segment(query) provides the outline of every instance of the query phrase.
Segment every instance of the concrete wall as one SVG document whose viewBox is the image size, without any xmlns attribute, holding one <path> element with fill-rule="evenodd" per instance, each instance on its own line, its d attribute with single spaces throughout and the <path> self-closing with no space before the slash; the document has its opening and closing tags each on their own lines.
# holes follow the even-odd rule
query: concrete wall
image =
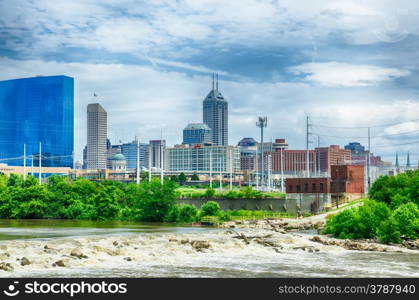
<svg viewBox="0 0 419 300">
<path fill-rule="evenodd" d="M 322 211 L 326 203 L 330 204 L 331 202 L 330 194 L 322 194 L 318 196 L 314 194 L 293 194 L 285 199 L 276 199 L 272 198 L 264 199 L 193 199 L 187 198 L 179 199 L 177 203 L 184 204 L 190 204 L 199 209 L 205 202 L 210 201 L 218 202 L 222 210 L 260 210 L 286 212 L 295 213 L 299 211 L 311 213 L 313 208 L 312 204 L 318 199 L 319 207 L 319 211 Z M 302 209 L 299 209 L 300 205 Z"/>
</svg>

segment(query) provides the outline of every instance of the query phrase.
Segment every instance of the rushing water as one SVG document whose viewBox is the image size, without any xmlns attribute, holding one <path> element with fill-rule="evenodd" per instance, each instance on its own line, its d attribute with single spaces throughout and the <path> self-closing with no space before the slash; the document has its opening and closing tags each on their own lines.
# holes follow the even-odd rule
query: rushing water
<svg viewBox="0 0 419 300">
<path fill-rule="evenodd" d="M 169 226 L 161 224 L 49 220 L 0 220 L 0 262 L 10 263 L 14 267 L 14 271 L 0 271 L 1 277 L 24 277 L 28 276 L 53 277 L 244 277 L 409 277 L 419 277 L 419 251 L 381 252 L 350 251 L 334 246 L 327 246 L 309 241 L 310 232 L 291 233 L 283 234 L 256 229 L 243 230 L 247 236 L 272 234 L 269 240 L 278 247 L 271 247 L 254 242 L 247 244 L 242 240 L 234 238 L 235 234 L 223 229 Z M 194 249 L 190 243 L 182 243 L 181 240 L 204 240 L 209 242 L 211 246 L 201 251 Z M 80 248 L 87 258 L 79 259 L 69 255 L 73 248 Z M 25 256 L 31 261 L 31 265 L 21 266 L 18 260 Z M 66 267 L 53 267 L 54 262 L 61 259 L 66 260 Z M 310 247 L 316 251 L 304 251 L 302 247 Z"/>
</svg>

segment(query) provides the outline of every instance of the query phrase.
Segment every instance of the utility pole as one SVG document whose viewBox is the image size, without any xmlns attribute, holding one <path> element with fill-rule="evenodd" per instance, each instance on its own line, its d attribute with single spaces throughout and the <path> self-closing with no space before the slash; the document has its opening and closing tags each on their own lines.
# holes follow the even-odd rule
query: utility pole
<svg viewBox="0 0 419 300">
<path fill-rule="evenodd" d="M 284 150 L 282 146 L 280 149 L 281 171 L 281 192 L 283 193 L 285 192 L 284 183 L 284 167 L 283 154 L 283 150 Z"/>
<path fill-rule="evenodd" d="M 370 137 L 370 127 L 368 127 L 368 142 L 367 165 L 367 193 L 369 192 L 370 186 L 370 158 L 371 154 Z"/>
<path fill-rule="evenodd" d="M 317 175 L 320 176 L 320 157 L 319 153 L 320 143 L 320 137 L 318 134 L 317 139 L 317 149 L 318 147 L 316 154 L 317 161 L 316 166 Z"/>
<path fill-rule="evenodd" d="M 152 151 L 151 153 L 152 148 L 151 144 L 149 144 L 148 149 L 148 179 L 150 183 L 151 181 L 151 171 L 152 159 L 151 161 Z"/>
<path fill-rule="evenodd" d="M 42 144 L 43 143 L 39 142 L 39 184 L 42 184 Z"/>
<path fill-rule="evenodd" d="M 272 156 L 270 153 L 267 158 L 268 158 L 268 190 L 270 191 L 272 186 L 271 182 L 272 178 L 271 177 L 272 161 Z"/>
<path fill-rule="evenodd" d="M 161 129 L 161 133 L 160 148 L 160 159 L 161 157 L 160 162 L 161 162 L 160 169 L 161 184 L 163 184 L 164 176 L 164 169 L 163 171 L 164 165 L 164 161 L 163 154 L 164 156 L 163 146 L 162 131 Z"/>
<path fill-rule="evenodd" d="M 26 181 L 26 144 L 24 144 L 24 150 L 23 148 L 24 152 L 23 150 L 24 154 L 23 169 L 23 180 Z"/>
<path fill-rule="evenodd" d="M 209 177 L 210 187 L 212 190 L 212 148 L 210 148 L 209 155 Z"/>
<path fill-rule="evenodd" d="M 219 158 L 220 173 L 220 177 L 219 181 L 220 187 L 219 185 L 220 191 L 220 195 L 222 192 L 222 161 L 221 154 Z"/>
<path fill-rule="evenodd" d="M 263 136 L 264 128 L 268 127 L 267 126 L 267 118 L 266 116 L 264 117 L 258 117 L 258 121 L 256 122 L 256 126 L 260 128 L 261 132 L 261 185 L 263 186 L 265 181 L 264 174 L 264 147 Z"/>
<path fill-rule="evenodd" d="M 229 164 L 230 172 L 230 190 L 232 190 L 233 186 L 233 168 L 232 153 L 232 149 L 229 149 L 229 154 L 230 160 Z"/>
<path fill-rule="evenodd" d="M 32 153 L 31 158 L 31 176 L 34 176 L 34 169 L 33 171 L 34 165 L 34 157 Z"/>
<path fill-rule="evenodd" d="M 140 184 L 140 152 L 139 145 L 139 141 L 137 138 L 137 163 L 136 168 L 137 166 L 136 175 L 136 183 L 139 184 Z"/>
<path fill-rule="evenodd" d="M 259 167 L 258 162 L 258 152 L 256 148 L 255 164 L 256 170 L 255 168 L 256 172 L 255 174 L 256 176 L 256 189 L 258 192 L 259 188 L 259 175 L 258 171 Z"/>
<path fill-rule="evenodd" d="M 311 125 L 309 122 L 309 116 L 307 116 L 306 119 L 306 175 L 308 179 L 310 176 L 310 169 L 309 152 L 309 144 L 310 142 L 309 137 L 311 133 L 310 134 L 309 128 Z"/>
</svg>

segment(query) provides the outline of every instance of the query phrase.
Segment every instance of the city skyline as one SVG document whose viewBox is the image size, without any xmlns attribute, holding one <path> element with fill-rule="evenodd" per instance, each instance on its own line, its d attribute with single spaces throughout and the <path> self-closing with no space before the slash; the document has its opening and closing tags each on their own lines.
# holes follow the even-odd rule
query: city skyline
<svg viewBox="0 0 419 300">
<path fill-rule="evenodd" d="M 381 3 L 369 1 L 347 1 L 340 3 L 332 1 L 298 4 L 289 1 L 264 3 L 250 0 L 244 4 L 208 1 L 204 4 L 181 1 L 174 4 L 173 11 L 162 5 L 128 1 L 121 6 L 115 2 L 107 5 L 97 2 L 39 2 L 35 4 L 26 1 L 0 2 L 3 42 L 0 47 L 1 80 L 23 77 L 64 74 L 75 78 L 75 142 L 76 160 L 81 161 L 82 150 L 85 144 L 85 108 L 88 103 L 99 101 L 109 113 L 109 139 L 114 140 L 132 141 L 136 135 L 142 141 L 160 138 L 161 128 L 168 145 L 181 143 L 181 131 L 187 123 L 201 121 L 201 102 L 208 89 L 212 72 L 219 72 L 224 93 L 229 102 L 229 143 L 235 145 L 241 138 L 249 136 L 259 140 L 258 131 L 254 124 L 257 115 L 267 115 L 270 121 L 266 134 L 267 140 L 282 136 L 296 149 L 305 149 L 305 114 L 309 115 L 313 124 L 313 133 L 321 134 L 320 145 L 338 144 L 342 146 L 355 141 L 367 144 L 366 129 L 325 128 L 316 125 L 339 127 L 363 127 L 387 124 L 400 124 L 372 128 L 371 151 L 385 160 L 394 162 L 397 151 L 402 165 L 408 151 L 412 165 L 418 161 L 417 145 L 419 122 L 408 122 L 416 119 L 419 110 L 417 53 L 411 50 L 417 43 L 418 4 L 413 1 L 403 1 L 403 10 L 399 4 Z M 317 147 L 317 138 L 313 135 L 311 148 Z M 98 99 L 94 100 L 92 94 L 98 93 Z M 226 11 L 239 12 L 226 15 Z"/>
</svg>

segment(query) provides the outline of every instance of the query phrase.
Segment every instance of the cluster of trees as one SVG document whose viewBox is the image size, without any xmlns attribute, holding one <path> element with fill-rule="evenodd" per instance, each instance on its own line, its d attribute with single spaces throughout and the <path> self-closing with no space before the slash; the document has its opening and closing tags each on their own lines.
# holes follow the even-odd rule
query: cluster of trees
<svg viewBox="0 0 419 300">
<path fill-rule="evenodd" d="M 47 184 L 40 185 L 36 179 L 30 176 L 24 181 L 21 176 L 12 174 L 9 178 L 0 174 L 0 218 L 44 218 L 67 219 L 112 220 L 157 221 L 163 221 L 168 212 L 175 204 L 178 197 L 175 183 L 166 180 L 162 185 L 159 180 L 143 181 L 140 185 L 134 184 L 125 184 L 113 181 L 103 181 L 98 183 L 83 179 L 71 180 L 65 177 L 55 176 L 49 177 Z"/>
<path fill-rule="evenodd" d="M 182 172 L 178 175 L 174 175 L 170 176 L 170 180 L 179 184 L 182 184 L 188 180 L 188 178 L 185 174 L 185 173 Z M 199 181 L 199 176 L 195 173 L 190 176 L 190 180 L 195 181 Z"/>
<path fill-rule="evenodd" d="M 176 190 L 177 186 L 172 180 L 165 180 L 163 185 L 158 178 L 149 182 L 145 180 L 138 185 L 134 183 L 126 184 L 113 181 L 103 181 L 99 183 L 80 178 L 75 180 L 55 175 L 49 177 L 47 183 L 40 185 L 37 179 L 30 176 L 25 180 L 20 176 L 12 174 L 8 179 L 4 174 L 0 174 L 0 218 L 21 219 L 40 219 L 44 218 L 57 219 L 106 220 L 140 221 L 159 222 L 178 222 L 185 223 L 197 221 L 206 216 L 217 216 L 222 218 L 223 214 L 218 203 L 213 201 L 206 202 L 198 209 L 191 205 L 177 204 L 179 194 Z"/>
<path fill-rule="evenodd" d="M 348 238 L 352 239 L 363 238 L 372 238 L 377 237 L 382 243 L 399 243 L 404 239 L 415 239 L 419 238 L 419 171 L 409 171 L 395 176 L 383 176 L 375 181 L 370 190 L 370 200 L 365 201 L 364 205 L 356 208 L 345 210 L 331 217 L 326 224 L 325 232 L 333 235 L 339 238 Z"/>
</svg>

